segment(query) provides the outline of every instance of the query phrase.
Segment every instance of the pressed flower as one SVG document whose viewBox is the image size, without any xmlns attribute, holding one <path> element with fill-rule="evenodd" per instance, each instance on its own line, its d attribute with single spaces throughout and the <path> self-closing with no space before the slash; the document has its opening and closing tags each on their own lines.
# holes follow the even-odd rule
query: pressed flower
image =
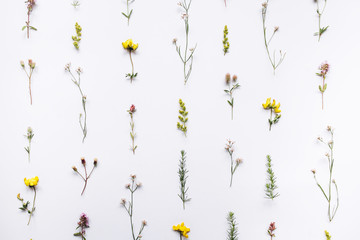
<svg viewBox="0 0 360 240">
<path fill-rule="evenodd" d="M 30 15 L 33 10 L 36 3 L 35 4 L 35 0 L 28 0 L 24 2 L 26 3 L 24 4 L 27 4 L 27 21 L 25 23 L 26 25 L 22 27 L 22 31 L 23 30 L 27 29 L 27 37 L 29 40 L 29 33 L 30 29 L 36 31 L 38 30 L 34 27 L 30 25 Z"/>
<path fill-rule="evenodd" d="M 131 180 L 131 184 L 126 184 L 124 187 L 130 191 L 130 199 L 128 202 L 125 198 L 121 200 L 121 205 L 124 207 L 128 214 L 130 219 L 131 230 L 132 236 L 132 240 L 137 240 L 141 239 L 142 235 L 141 235 L 147 223 L 144 219 L 142 222 L 137 236 L 134 230 L 133 216 L 134 210 L 134 194 L 142 185 L 142 184 L 137 182 L 136 179 L 136 175 L 130 175 Z"/>
<path fill-rule="evenodd" d="M 26 74 L 28 78 L 29 86 L 30 103 L 32 106 L 32 94 L 31 87 L 32 75 L 35 68 L 36 64 L 32 59 L 28 59 L 29 73 L 26 69 L 24 61 L 22 61 L 21 59 L 20 64 L 22 68 Z"/>
<path fill-rule="evenodd" d="M 23 198 L 20 197 L 20 192 L 17 196 L 17 199 L 22 202 L 22 207 L 18 208 L 21 210 L 28 213 L 29 214 L 29 218 L 28 225 L 30 224 L 31 218 L 35 210 L 36 192 L 36 187 L 38 183 L 39 179 L 39 177 L 37 176 L 29 179 L 25 178 L 24 179 L 24 184 L 29 187 L 34 191 L 34 194 L 33 205 L 31 209 L 28 208 L 30 203 L 29 201 L 24 202 Z"/>
<path fill-rule="evenodd" d="M 190 228 L 186 227 L 183 221 L 182 223 L 175 226 L 174 224 L 173 229 L 174 231 L 178 231 L 180 235 L 180 237 L 181 239 L 183 235 L 184 237 L 187 238 L 188 238 L 188 234 L 186 233 L 190 232 Z"/>
<path fill-rule="evenodd" d="M 272 55 L 270 52 L 269 48 L 271 41 L 276 33 L 279 31 L 279 27 L 277 26 L 275 26 L 273 30 L 272 35 L 268 39 L 267 32 L 266 21 L 268 8 L 269 0 L 266 0 L 262 5 L 262 15 L 263 29 L 263 33 L 266 50 L 268 57 L 269 60 L 273 69 L 275 75 L 275 71 L 283 61 L 286 55 L 286 51 L 284 54 L 280 49 L 279 53 L 279 57 L 277 59 L 276 57 L 276 53 L 275 49 Z M 271 56 L 273 55 L 273 59 Z"/>
<path fill-rule="evenodd" d="M 272 125 L 278 122 L 281 116 L 282 115 L 278 113 L 281 113 L 280 107 L 280 103 L 276 103 L 275 99 L 274 98 L 271 104 L 271 98 L 267 98 L 265 103 L 262 104 L 263 109 L 268 110 L 270 110 L 270 117 L 268 120 L 270 126 L 269 127 L 270 132 L 271 130 Z M 275 114 L 275 118 L 273 120 L 273 113 Z"/>
<path fill-rule="evenodd" d="M 326 142 L 320 137 L 318 137 L 318 140 L 322 143 L 328 148 L 329 152 L 326 153 L 325 156 L 327 158 L 329 174 L 328 185 L 322 186 L 320 184 L 317 179 L 316 174 L 316 170 L 311 170 L 313 174 L 314 179 L 317 185 L 321 191 L 327 202 L 328 207 L 327 205 L 328 218 L 330 222 L 332 221 L 336 214 L 339 206 L 339 197 L 338 186 L 334 178 L 333 179 L 334 155 L 334 130 L 331 126 L 327 126 L 327 130 L 330 134 L 330 140 Z M 333 186 L 335 188 L 336 196 L 335 194 L 333 190 Z M 335 198 L 336 197 L 336 200 L 334 200 Z"/>
<path fill-rule="evenodd" d="M 125 50 L 128 50 L 131 64 L 132 66 L 132 72 L 127 74 L 126 73 L 126 77 L 129 77 L 132 84 L 132 80 L 136 77 L 138 73 L 134 73 L 134 66 L 132 58 L 132 52 L 136 50 L 138 48 L 138 44 L 133 43 L 133 40 L 131 39 L 129 39 L 124 42 L 122 42 L 122 45 Z"/>
<path fill-rule="evenodd" d="M 71 80 L 78 88 L 81 96 L 82 102 L 83 113 L 80 113 L 79 116 L 79 122 L 83 135 L 82 141 L 83 143 L 87 135 L 87 114 L 86 105 L 87 101 L 86 94 L 85 96 L 81 87 L 81 75 L 83 72 L 83 71 L 79 66 L 76 70 L 77 76 L 76 78 L 71 70 L 71 63 L 69 63 L 65 65 L 65 71 L 69 72 L 69 73 L 71 76 Z M 83 117 L 84 115 L 84 119 Z"/>
<path fill-rule="evenodd" d="M 83 195 L 85 190 L 87 186 L 88 181 L 92 174 L 94 170 L 98 163 L 98 159 L 96 157 L 93 162 L 93 167 L 89 174 L 88 174 L 86 166 L 86 162 L 85 158 L 81 158 L 81 164 L 83 165 L 85 174 L 84 175 L 84 176 L 81 174 L 75 166 L 72 167 L 73 171 L 77 173 L 83 180 L 84 182 L 84 186 L 81 195 Z"/>
<path fill-rule="evenodd" d="M 137 145 L 135 145 L 135 140 L 136 134 L 134 130 L 134 126 L 135 126 L 134 124 L 133 115 L 136 111 L 135 105 L 131 105 L 129 110 L 126 111 L 129 113 L 131 120 L 130 122 L 131 130 L 130 134 L 132 142 L 132 146 L 131 147 L 133 154 L 135 154 L 135 150 L 137 149 Z"/>
<path fill-rule="evenodd" d="M 192 71 L 193 57 L 193 55 L 196 49 L 197 45 L 196 44 L 194 48 L 189 48 L 189 31 L 190 27 L 189 22 L 189 11 L 191 4 L 192 0 L 188 1 L 189 0 L 183 0 L 177 4 L 183 9 L 182 19 L 184 20 L 185 30 L 185 46 L 183 49 L 183 55 L 181 51 L 181 46 L 177 44 L 177 39 L 174 39 L 173 42 L 176 48 L 176 50 L 183 65 L 184 85 L 186 85 Z"/>
<path fill-rule="evenodd" d="M 326 91 L 327 87 L 327 83 L 325 82 L 327 75 L 329 71 L 330 65 L 326 62 L 325 62 L 321 64 L 319 68 L 320 72 L 316 73 L 316 75 L 322 78 L 322 85 L 319 85 L 319 89 L 321 93 L 322 97 L 322 109 L 324 109 L 324 92 Z"/>
</svg>

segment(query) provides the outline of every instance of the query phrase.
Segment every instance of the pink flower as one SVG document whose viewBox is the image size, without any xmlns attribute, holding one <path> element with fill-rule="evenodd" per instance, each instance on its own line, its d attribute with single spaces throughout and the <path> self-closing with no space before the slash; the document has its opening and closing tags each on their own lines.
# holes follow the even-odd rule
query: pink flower
<svg viewBox="0 0 360 240">
<path fill-rule="evenodd" d="M 129 113 L 131 113 L 131 114 L 136 112 L 136 110 L 135 105 L 131 105 L 130 110 L 129 108 Z"/>
</svg>

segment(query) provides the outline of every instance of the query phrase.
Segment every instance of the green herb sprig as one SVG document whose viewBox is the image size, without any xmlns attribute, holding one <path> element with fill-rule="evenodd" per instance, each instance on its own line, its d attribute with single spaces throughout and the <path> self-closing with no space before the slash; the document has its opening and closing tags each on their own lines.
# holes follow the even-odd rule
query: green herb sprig
<svg viewBox="0 0 360 240">
<path fill-rule="evenodd" d="M 190 201 L 191 199 L 192 198 L 188 198 L 188 196 L 187 192 L 189 188 L 187 185 L 188 171 L 186 167 L 186 152 L 183 150 L 181 150 L 181 157 L 179 161 L 179 165 L 178 174 L 180 182 L 180 194 L 178 194 L 179 197 L 182 201 L 183 205 L 183 209 L 185 209 L 185 203 Z"/>
<path fill-rule="evenodd" d="M 123 15 L 127 18 L 128 24 L 129 25 L 130 18 L 132 14 L 133 10 L 132 8 L 130 11 L 129 6 L 129 5 L 135 1 L 136 0 L 126 0 L 127 4 L 127 13 L 122 12 Z"/>
<path fill-rule="evenodd" d="M 266 156 L 267 160 L 266 166 L 267 168 L 267 182 L 265 186 L 265 194 L 267 199 L 269 199 L 273 200 L 277 197 L 281 195 L 275 191 L 278 187 L 276 183 L 276 178 L 274 173 L 272 169 L 272 160 L 269 154 Z"/>
<path fill-rule="evenodd" d="M 233 212 L 229 212 L 227 217 L 228 225 L 227 236 L 227 240 L 238 240 L 238 229 L 236 220 L 235 216 Z"/>
<path fill-rule="evenodd" d="M 225 56 L 228 53 L 230 45 L 230 43 L 229 43 L 227 35 L 228 35 L 228 29 L 227 25 L 225 25 L 223 33 L 223 51 Z"/>
<path fill-rule="evenodd" d="M 314 0 L 315 3 L 316 1 L 317 6 L 317 10 L 316 10 L 318 17 L 318 28 L 319 28 L 318 32 L 314 33 L 314 36 L 318 36 L 318 41 L 320 41 L 320 39 L 323 33 L 325 33 L 329 27 L 330 26 L 322 27 L 321 26 L 321 18 L 325 10 L 327 4 L 327 0 L 324 0 L 323 8 L 321 9 L 320 10 L 319 0 Z"/>
<path fill-rule="evenodd" d="M 32 139 L 34 136 L 34 135 L 33 131 L 31 127 L 28 127 L 27 132 L 27 134 L 23 136 L 25 136 L 25 139 L 26 137 L 28 141 L 28 145 L 29 146 L 25 147 L 24 148 L 28 155 L 28 160 L 30 163 L 30 157 L 31 147 L 31 143 Z"/>
<path fill-rule="evenodd" d="M 80 6 L 80 2 L 77 0 L 72 0 L 74 1 L 70 4 L 75 8 L 76 8 Z"/>
<path fill-rule="evenodd" d="M 177 128 L 184 133 L 185 137 L 187 136 L 187 128 L 186 124 L 188 120 L 188 116 L 187 118 L 188 113 L 186 109 L 185 103 L 181 100 L 183 99 L 179 99 L 179 103 L 180 107 L 178 119 L 179 119 L 179 122 L 177 122 Z"/>
</svg>

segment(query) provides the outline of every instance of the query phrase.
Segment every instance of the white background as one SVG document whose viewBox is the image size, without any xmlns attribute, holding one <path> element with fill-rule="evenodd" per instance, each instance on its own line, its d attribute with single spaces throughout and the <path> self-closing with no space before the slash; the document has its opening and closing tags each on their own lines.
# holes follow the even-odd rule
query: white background
<svg viewBox="0 0 360 240">
<path fill-rule="evenodd" d="M 21 30 L 26 18 L 26 7 L 23 0 L 2 1 L 0 52 L 0 163 L 1 196 L 0 201 L 0 239 L 72 239 L 80 213 L 85 212 L 90 217 L 90 227 L 87 231 L 87 239 L 130 239 L 129 217 L 120 204 L 121 199 L 130 197 L 124 185 L 129 182 L 129 175 L 136 173 L 144 188 L 136 192 L 134 217 L 136 230 L 144 218 L 149 226 L 143 231 L 143 239 L 178 239 L 178 235 L 172 231 L 172 225 L 183 222 L 191 228 L 190 239 L 225 239 L 227 226 L 226 217 L 228 211 L 234 211 L 239 225 L 239 239 L 269 239 L 266 232 L 270 222 L 276 221 L 276 239 L 307 240 L 325 239 L 324 230 L 328 230 L 335 239 L 354 239 L 358 236 L 360 187 L 359 168 L 359 77 L 360 35 L 358 29 L 360 1 L 329 1 L 322 19 L 324 25 L 331 25 L 319 43 L 313 35 L 317 30 L 316 4 L 312 1 L 269 0 L 267 27 L 279 26 L 280 30 L 273 40 L 271 49 L 281 49 L 287 52 L 286 58 L 274 76 L 266 54 L 263 41 L 261 17 L 261 1 L 229 0 L 226 9 L 222 0 L 205 1 L 194 0 L 190 12 L 190 46 L 197 44 L 192 73 L 187 85 L 183 85 L 182 66 L 171 40 L 177 36 L 180 45 L 184 45 L 184 28 L 180 8 L 175 0 L 144 1 L 136 0 L 131 6 L 134 10 L 129 27 L 121 12 L 126 10 L 126 2 L 122 0 L 93 1 L 80 0 L 81 6 L 76 10 L 70 5 L 71 1 L 39 1 L 31 16 L 31 23 L 38 31 L 31 31 L 29 41 Z M 312 177 L 311 169 L 317 168 L 320 183 L 327 183 L 327 164 L 324 154 L 326 149 L 315 140 L 320 135 L 325 137 L 328 123 L 335 128 L 335 160 L 334 175 L 340 190 L 340 206 L 334 221 L 329 224 L 327 217 L 327 204 Z M 78 90 L 64 70 L 64 65 L 69 62 L 83 68 L 82 87 L 88 99 L 88 136 L 83 144 L 77 115 L 81 112 L 81 100 Z M 189 195 L 192 199 L 184 211 L 179 197 L 177 167 L 181 148 L 188 152 Z M 28 215 L 19 210 L 20 204 L 15 195 L 20 192 L 25 199 L 32 200 L 32 191 L 23 184 L 23 177 L 40 177 L 36 208 L 30 227 L 26 225 Z M 267 153 L 272 156 L 281 196 L 273 201 L 264 199 Z M 70 168 L 75 164 L 81 172 L 80 157 L 85 157 L 89 163 L 97 156 L 99 164 L 90 180 L 84 196 L 80 196 L 83 182 Z M 230 108 L 226 101 L 224 77 L 227 72 L 237 74 L 241 88 L 235 92 L 234 120 L 230 121 Z M 269 115 L 261 106 L 268 96 L 281 102 L 282 117 L 269 133 L 267 120 Z M 235 156 L 245 160 L 234 175 L 233 187 L 229 189 L 230 163 L 224 147 L 228 137 L 236 142 Z M 130 37 L 140 46 L 133 57 L 138 77 L 132 84 L 123 76 L 131 70 L 128 54 L 120 44 Z M 331 66 L 325 98 L 325 109 L 321 111 L 321 95 L 317 89 L 321 79 L 314 74 L 325 59 Z M 183 99 L 189 111 L 188 138 L 184 137 L 176 128 L 179 98 Z M 32 59 L 37 63 L 33 78 L 33 105 L 30 107 L 26 76 L 18 61 Z M 130 151 L 129 118 L 126 110 L 134 103 L 138 110 L 134 115 L 138 149 L 134 157 Z M 76 32 L 74 27 L 76 20 L 83 27 L 83 38 L 78 52 L 73 48 L 71 37 Z M 25 133 L 28 125 L 34 129 L 31 163 L 27 161 Z M 222 50 L 223 27 L 226 23 L 229 29 L 230 52 L 224 57 Z"/>
</svg>

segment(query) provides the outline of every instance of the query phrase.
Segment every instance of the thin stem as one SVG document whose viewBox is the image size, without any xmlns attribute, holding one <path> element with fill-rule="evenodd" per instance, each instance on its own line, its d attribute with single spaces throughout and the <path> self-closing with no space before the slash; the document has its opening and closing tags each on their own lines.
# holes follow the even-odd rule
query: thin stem
<svg viewBox="0 0 360 240">
<path fill-rule="evenodd" d="M 26 24 L 27 24 L 27 37 L 29 40 L 29 32 L 30 24 L 29 26 L 30 20 L 30 10 L 28 7 L 28 13 L 27 11 L 28 19 L 28 20 Z"/>
<path fill-rule="evenodd" d="M 130 78 L 132 84 L 132 82 L 134 74 L 134 66 L 131 53 L 133 51 L 129 50 L 129 54 L 132 67 L 132 74 Z"/>
<path fill-rule="evenodd" d="M 269 127 L 269 131 L 271 131 L 272 123 L 272 111 L 274 110 L 270 109 L 270 116 Z"/>
<path fill-rule="evenodd" d="M 129 22 L 130 18 L 129 13 L 129 0 L 127 0 L 127 15 L 128 21 L 128 25 L 129 27 Z"/>
<path fill-rule="evenodd" d="M 83 181 L 85 182 L 81 195 L 83 195 L 87 185 L 87 182 L 88 178 L 87 178 Z"/>
<path fill-rule="evenodd" d="M 322 94 L 322 111 L 324 108 L 324 90 L 325 80 L 325 76 L 323 76 L 323 86 L 322 87 L 323 91 L 321 92 Z"/>
<path fill-rule="evenodd" d="M 34 188 L 34 194 L 33 205 L 32 209 L 30 213 L 29 220 L 27 225 L 29 225 L 31 220 L 31 218 L 35 209 L 36 194 L 36 189 L 34 185 L 33 190 Z"/>
<path fill-rule="evenodd" d="M 31 145 L 31 139 L 29 139 L 28 153 L 28 160 L 30 163 L 30 159 Z"/>
<path fill-rule="evenodd" d="M 231 163 L 231 174 L 230 187 L 232 186 L 233 174 L 234 173 L 233 170 L 233 158 L 232 153 L 230 153 Z"/>
<path fill-rule="evenodd" d="M 130 122 L 131 127 L 131 131 L 132 147 L 132 151 L 134 155 L 135 153 L 135 147 L 134 140 L 135 138 L 134 127 L 133 114 L 132 113 L 130 114 L 131 120 L 131 124 Z"/>
<path fill-rule="evenodd" d="M 30 65 L 29 77 L 28 75 L 29 79 L 29 86 L 30 100 L 32 106 L 32 99 L 31 84 L 31 79 L 33 71 L 32 67 Z"/>
</svg>

